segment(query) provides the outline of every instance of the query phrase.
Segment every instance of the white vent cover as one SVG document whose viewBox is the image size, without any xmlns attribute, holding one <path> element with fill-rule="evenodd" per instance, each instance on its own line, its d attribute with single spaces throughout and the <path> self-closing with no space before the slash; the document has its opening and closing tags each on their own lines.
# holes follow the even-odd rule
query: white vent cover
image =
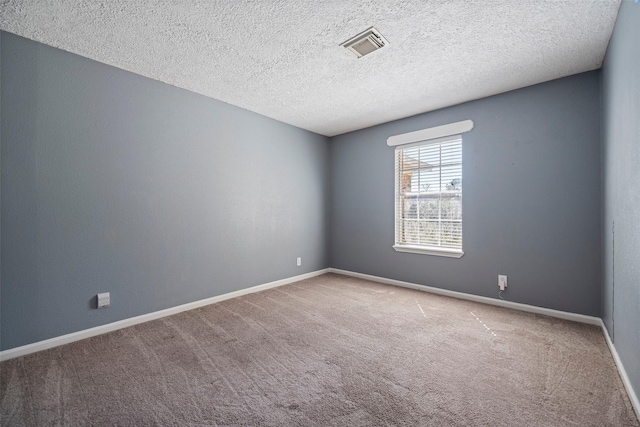
<svg viewBox="0 0 640 427">
<path fill-rule="evenodd" d="M 360 58 L 372 52 L 382 48 L 389 44 L 388 41 L 373 27 L 370 28 L 344 42 L 339 45 L 354 53 L 359 58 Z"/>
</svg>

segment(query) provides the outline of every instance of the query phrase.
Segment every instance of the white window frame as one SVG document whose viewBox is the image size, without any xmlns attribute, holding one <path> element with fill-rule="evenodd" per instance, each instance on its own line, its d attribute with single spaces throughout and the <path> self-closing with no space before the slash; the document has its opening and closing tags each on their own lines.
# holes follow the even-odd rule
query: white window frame
<svg viewBox="0 0 640 427">
<path fill-rule="evenodd" d="M 456 139 L 462 139 L 462 133 L 470 131 L 474 125 L 471 120 L 463 121 L 403 134 L 388 137 L 387 144 L 399 150 L 413 146 L 439 144 Z M 400 243 L 398 233 L 399 228 L 398 223 L 398 202 L 399 198 L 398 165 L 394 154 L 395 171 L 394 176 L 394 230 L 395 241 L 393 247 L 396 251 L 457 258 L 461 258 L 464 254 L 462 247 L 459 249 L 436 247 L 438 246 L 409 245 Z"/>
</svg>

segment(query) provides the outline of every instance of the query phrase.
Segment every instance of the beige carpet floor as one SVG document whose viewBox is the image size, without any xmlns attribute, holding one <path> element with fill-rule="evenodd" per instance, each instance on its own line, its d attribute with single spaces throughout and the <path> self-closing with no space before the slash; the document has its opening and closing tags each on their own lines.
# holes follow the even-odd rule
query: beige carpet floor
<svg viewBox="0 0 640 427">
<path fill-rule="evenodd" d="M 639 426 L 599 327 L 591 326 L 330 274 L 326 275 L 230 300 L 9 361 L 0 363 L 0 417 L 2 425 L 137 426 L 398 426 Z"/>
</svg>

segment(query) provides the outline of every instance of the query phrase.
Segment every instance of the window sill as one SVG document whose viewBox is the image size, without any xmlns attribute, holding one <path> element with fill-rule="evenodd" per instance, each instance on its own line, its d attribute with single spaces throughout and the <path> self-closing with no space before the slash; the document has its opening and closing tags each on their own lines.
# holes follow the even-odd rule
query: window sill
<svg viewBox="0 0 640 427">
<path fill-rule="evenodd" d="M 464 252 L 459 250 L 439 248 L 435 247 L 427 247 L 404 245 L 394 245 L 393 247 L 396 251 L 401 252 L 415 253 L 429 255 L 448 257 L 457 258 L 461 258 L 464 254 Z"/>
</svg>

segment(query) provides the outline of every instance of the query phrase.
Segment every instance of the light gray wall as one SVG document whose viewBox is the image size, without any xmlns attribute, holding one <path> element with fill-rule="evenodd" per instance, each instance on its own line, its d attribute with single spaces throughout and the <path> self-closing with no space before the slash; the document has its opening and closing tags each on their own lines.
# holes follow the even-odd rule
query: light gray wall
<svg viewBox="0 0 640 427">
<path fill-rule="evenodd" d="M 604 181 L 603 250 L 603 288 L 602 307 L 603 319 L 636 393 L 640 392 L 640 170 L 640 55 L 640 4 L 635 4 L 631 1 L 623 1 L 621 6 L 602 70 L 603 105 L 603 177 Z"/>
<path fill-rule="evenodd" d="M 329 139 L 267 118 L 239 108 L 3 32 L 1 42 L 2 85 L 1 206 L 2 252 L 1 349 L 7 349 L 87 328 L 327 267 L 326 246 Z M 110 291 L 111 308 L 96 310 L 95 294 Z M 297 256 L 302 256 L 303 267 L 296 267 Z"/>
<path fill-rule="evenodd" d="M 600 314 L 601 271 L 600 252 L 601 201 L 599 103 L 599 73 L 589 72 L 335 137 L 331 140 L 331 213 L 330 262 L 332 267 L 489 297 L 498 297 L 497 274 L 507 274 L 509 286 L 504 298 L 517 302 L 595 316 Z M 395 252 L 392 247 L 394 240 L 394 150 L 385 143 L 389 136 L 454 122 L 473 119 L 476 128 L 463 136 L 463 257 L 459 259 Z"/>
</svg>

